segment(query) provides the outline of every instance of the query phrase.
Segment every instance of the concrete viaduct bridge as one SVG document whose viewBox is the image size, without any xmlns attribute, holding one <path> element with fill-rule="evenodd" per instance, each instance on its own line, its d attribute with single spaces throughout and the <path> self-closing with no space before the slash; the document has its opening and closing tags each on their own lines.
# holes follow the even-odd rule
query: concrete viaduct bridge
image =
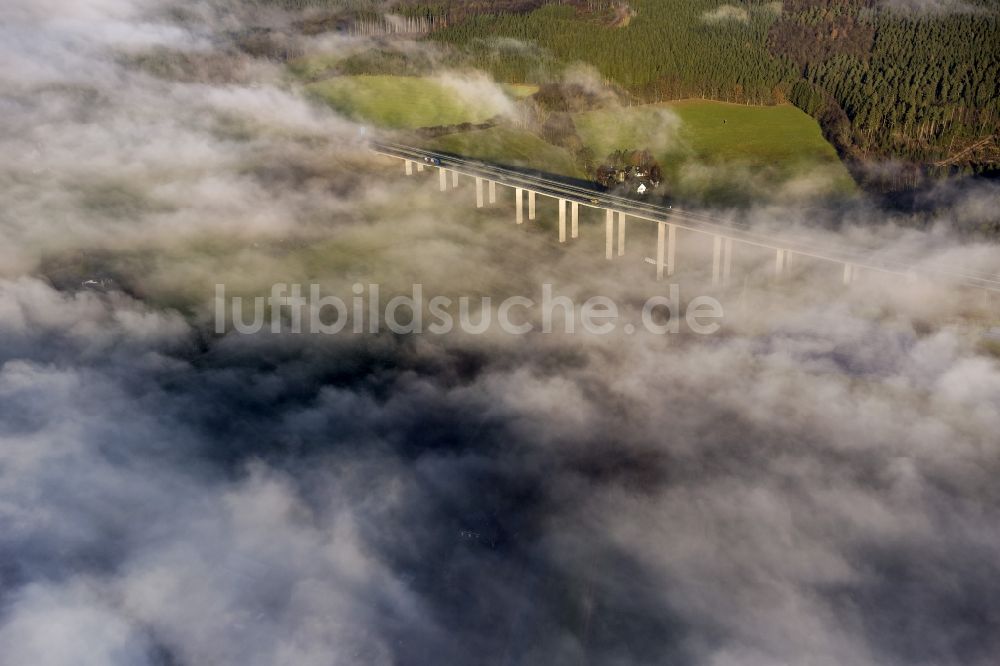
<svg viewBox="0 0 1000 666">
<path fill-rule="evenodd" d="M 707 216 L 670 207 L 659 206 L 493 165 L 395 143 L 373 142 L 369 145 L 375 153 L 402 161 L 406 176 L 429 168 L 437 170 L 441 192 L 457 185 L 460 174 L 475 180 L 477 209 L 496 202 L 497 184 L 514 189 L 516 224 L 524 223 L 524 200 L 527 199 L 527 220 L 536 219 L 536 198 L 540 195 L 558 200 L 559 242 L 578 237 L 580 205 L 605 212 L 605 259 L 625 255 L 626 220 L 655 224 L 657 233 L 655 256 L 644 259 L 655 267 L 657 280 L 673 275 L 676 265 L 677 231 L 681 230 L 710 236 L 712 244 L 712 284 L 724 286 L 731 281 L 734 251 L 737 245 L 758 247 L 774 254 L 774 276 L 781 277 L 799 257 L 839 265 L 844 285 L 851 285 L 862 271 L 911 278 L 921 277 L 991 292 L 1000 292 L 1000 275 L 954 269 L 950 267 L 921 265 L 919 270 L 904 261 L 874 253 L 840 246 L 816 246 L 791 234 L 769 235 L 756 232 L 747 227 L 724 224 Z"/>
</svg>

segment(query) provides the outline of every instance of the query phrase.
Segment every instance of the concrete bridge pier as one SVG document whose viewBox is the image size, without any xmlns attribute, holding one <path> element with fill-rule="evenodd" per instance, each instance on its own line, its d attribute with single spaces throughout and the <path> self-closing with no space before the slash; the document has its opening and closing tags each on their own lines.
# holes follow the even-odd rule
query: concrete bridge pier
<svg viewBox="0 0 1000 666">
<path fill-rule="evenodd" d="M 665 222 L 657 222 L 657 246 L 655 263 L 657 276 L 657 280 L 663 280 L 664 273 L 668 276 L 672 276 L 674 272 L 675 260 L 676 238 L 676 226 Z"/>
<path fill-rule="evenodd" d="M 611 260 L 613 256 L 614 223 L 614 210 L 606 209 L 605 221 L 606 231 L 606 259 Z"/>
<path fill-rule="evenodd" d="M 447 171 L 443 167 L 439 167 L 439 188 L 441 192 L 447 191 Z"/>
<path fill-rule="evenodd" d="M 618 216 L 618 256 L 623 256 L 625 252 L 625 213 L 619 211 Z"/>
<path fill-rule="evenodd" d="M 523 223 L 523 188 L 515 188 L 515 197 L 516 219 L 516 223 L 519 225 Z"/>
<path fill-rule="evenodd" d="M 419 172 L 423 172 L 424 170 L 424 165 L 421 161 L 416 163 L 418 173 Z"/>
<path fill-rule="evenodd" d="M 496 181 L 489 181 L 489 202 L 491 205 L 496 203 Z"/>
<path fill-rule="evenodd" d="M 730 281 L 732 271 L 733 253 L 733 238 L 727 238 L 724 240 L 723 257 L 722 282 L 723 286 L 727 286 Z"/>
<path fill-rule="evenodd" d="M 721 278 L 721 261 L 722 237 L 716 234 L 713 238 L 713 257 L 712 280 L 712 285 L 719 285 Z"/>
<path fill-rule="evenodd" d="M 732 266 L 733 239 L 715 235 L 713 242 L 713 285 L 720 285 L 724 286 L 728 285 L 731 276 Z"/>
<path fill-rule="evenodd" d="M 571 238 L 578 238 L 579 228 L 578 230 L 579 212 L 579 202 L 571 202 Z"/>
<path fill-rule="evenodd" d="M 558 199 L 559 219 L 559 243 L 566 243 L 566 199 Z"/>
<path fill-rule="evenodd" d="M 656 280 L 662 280 L 664 276 L 664 266 L 666 224 L 660 221 L 657 225 L 657 243 L 655 264 L 656 266 Z"/>
<path fill-rule="evenodd" d="M 667 250 L 666 265 L 666 270 L 667 276 L 672 276 L 675 272 L 676 240 L 676 226 L 670 223 L 668 226 Z"/>
<path fill-rule="evenodd" d="M 459 174 L 458 172 L 453 170 L 452 173 L 452 186 L 453 188 L 457 188 L 459 183 Z"/>
<path fill-rule="evenodd" d="M 606 208 L 605 225 L 606 223 L 606 257 L 609 261 L 615 254 L 614 249 L 615 235 L 614 231 L 615 225 L 615 211 Z M 625 252 L 625 214 L 620 212 L 617 214 L 618 220 L 618 226 L 617 241 L 618 243 L 617 256 L 623 256 Z"/>
<path fill-rule="evenodd" d="M 855 267 L 849 263 L 845 263 L 843 273 L 843 285 L 850 285 L 854 281 L 855 277 Z"/>
<path fill-rule="evenodd" d="M 775 270 L 775 275 L 778 279 L 782 276 L 785 270 L 785 264 L 786 250 L 782 249 L 776 249 Z"/>
<path fill-rule="evenodd" d="M 405 175 L 409 176 L 413 174 L 413 162 L 410 160 L 404 160 L 405 166 Z"/>
<path fill-rule="evenodd" d="M 476 208 L 483 208 L 484 204 L 483 189 L 483 180 L 480 176 L 475 178 L 476 196 Z"/>
<path fill-rule="evenodd" d="M 532 190 L 529 190 L 528 195 L 528 220 L 536 220 L 536 192 Z"/>
</svg>

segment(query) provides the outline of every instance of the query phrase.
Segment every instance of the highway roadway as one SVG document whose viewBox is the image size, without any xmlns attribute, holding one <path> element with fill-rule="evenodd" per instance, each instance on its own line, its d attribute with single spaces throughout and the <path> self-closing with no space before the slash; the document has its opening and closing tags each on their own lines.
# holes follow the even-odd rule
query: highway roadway
<svg viewBox="0 0 1000 666">
<path fill-rule="evenodd" d="M 664 222 L 689 231 L 732 239 L 736 242 L 777 251 L 782 250 L 806 257 L 872 271 L 904 276 L 917 276 L 1000 293 L 1000 275 L 965 270 L 921 262 L 917 267 L 903 258 L 829 242 L 818 247 L 814 239 L 805 238 L 801 233 L 785 232 L 774 234 L 756 231 L 746 224 L 725 222 L 700 213 L 636 200 L 476 160 L 395 143 L 372 141 L 369 146 L 375 153 L 399 159 L 408 160 L 434 168 L 442 168 L 471 177 L 479 177 L 485 180 L 594 208 L 610 210 L 650 222 Z"/>
</svg>

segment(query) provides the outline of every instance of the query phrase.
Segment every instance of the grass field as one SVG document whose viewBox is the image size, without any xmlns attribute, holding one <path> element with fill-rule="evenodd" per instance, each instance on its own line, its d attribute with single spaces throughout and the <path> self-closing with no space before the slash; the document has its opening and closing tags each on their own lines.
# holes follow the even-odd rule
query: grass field
<svg viewBox="0 0 1000 666">
<path fill-rule="evenodd" d="M 660 162 L 675 195 L 684 198 L 724 203 L 783 193 L 792 196 L 836 195 L 855 192 L 855 184 L 833 148 L 823 137 L 816 121 L 794 106 L 749 106 L 701 100 L 686 100 L 624 109 L 591 111 L 579 114 L 575 120 L 580 137 L 599 159 L 617 149 L 648 148 Z"/>
<path fill-rule="evenodd" d="M 308 85 L 308 90 L 345 115 L 383 127 L 395 129 L 404 129 L 484 121 L 504 111 L 512 99 L 532 94 L 536 88 L 522 85 L 496 86 L 479 81 L 468 82 L 448 77 L 435 78 L 380 75 L 335 77 Z"/>
</svg>

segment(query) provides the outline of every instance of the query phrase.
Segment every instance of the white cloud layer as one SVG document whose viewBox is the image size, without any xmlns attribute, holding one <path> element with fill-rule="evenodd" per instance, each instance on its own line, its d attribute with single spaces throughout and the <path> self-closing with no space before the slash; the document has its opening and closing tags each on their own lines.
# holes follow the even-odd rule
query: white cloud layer
<svg viewBox="0 0 1000 666">
<path fill-rule="evenodd" d="M 413 178 L 392 180 L 357 147 L 358 127 L 307 100 L 275 64 L 233 53 L 225 41 L 233 18 L 192 28 L 141 2 L 34 3 L 4 5 L 3 77 L 0 189 L 0 663 L 279 665 L 478 663 L 879 664 L 989 664 L 999 651 L 1000 365 L 982 345 L 982 331 L 996 320 L 996 305 L 946 284 L 868 281 L 849 291 L 821 267 L 798 265 L 791 280 L 764 291 L 773 256 L 741 249 L 736 268 L 753 287 L 722 294 L 733 317 L 716 337 L 473 336 L 444 338 L 253 336 L 212 337 L 207 322 L 215 282 L 253 293 L 274 281 L 314 280 L 336 288 L 374 279 L 397 291 L 416 279 L 441 292 L 523 293 L 551 280 L 567 295 L 609 294 L 633 309 L 653 288 L 645 263 L 604 262 L 601 228 L 587 219 L 577 245 L 557 248 L 546 231 L 515 229 L 508 218 L 474 218 Z M 794 224 L 804 213 L 770 207 L 732 213 L 763 231 L 778 226 L 818 243 L 860 243 L 874 252 L 905 252 L 921 268 L 944 265 L 997 273 L 995 245 L 955 242 L 946 228 L 981 219 L 1000 202 L 998 189 L 984 185 L 938 208 L 929 234 L 870 224 L 884 214 L 862 205 L 847 211 L 808 211 L 808 220 L 840 223 L 837 233 Z M 225 62 L 213 76 L 157 77 L 133 58 L 159 49 Z M 684 290 L 707 289 L 710 254 L 686 236 L 681 269 Z M 492 85 L 475 77 L 460 86 L 489 96 Z M 105 290 L 83 289 L 85 278 L 113 280 Z M 646 241 L 638 225 L 630 229 L 630 249 Z"/>
</svg>

